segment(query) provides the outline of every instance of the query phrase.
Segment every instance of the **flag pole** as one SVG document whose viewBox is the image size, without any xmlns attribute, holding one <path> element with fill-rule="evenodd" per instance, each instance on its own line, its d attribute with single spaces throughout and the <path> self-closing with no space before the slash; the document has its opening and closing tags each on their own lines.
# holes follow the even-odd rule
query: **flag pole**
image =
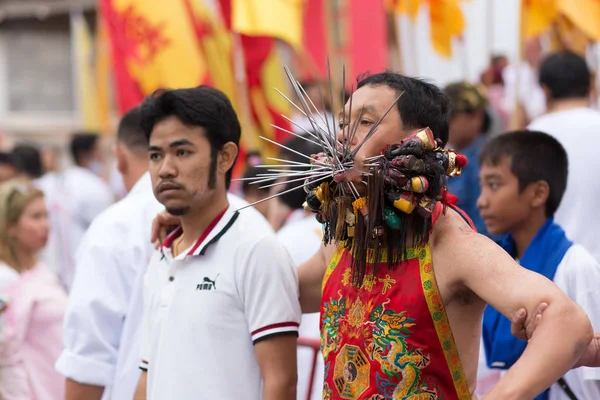
<svg viewBox="0 0 600 400">
<path fill-rule="evenodd" d="M 344 59 L 338 43 L 341 35 L 350 35 L 350 31 L 345 32 L 341 32 L 341 26 L 349 26 L 347 8 L 345 2 L 350 0 L 332 0 L 328 1 L 323 1 L 323 7 L 325 7 L 325 19 L 327 28 L 327 54 L 329 72 L 331 76 L 331 85 L 334 98 L 330 99 L 332 110 L 334 114 L 343 107 L 339 98 L 343 84 L 338 77 L 340 73 L 342 65 L 345 65 L 346 71 L 346 75 L 353 78 L 352 70 L 352 66 L 348 59 Z M 343 23 L 340 23 L 340 19 L 344 19 Z M 324 93 L 324 97 L 327 97 L 328 93 Z M 343 13 L 339 11 L 343 9 Z"/>
<path fill-rule="evenodd" d="M 523 45 L 525 33 L 524 25 L 527 20 L 525 13 L 527 13 L 527 7 L 521 6 L 519 16 L 519 25 L 518 46 L 517 58 L 515 68 L 515 91 L 513 101 L 513 110 L 509 124 L 509 130 L 517 130 L 522 128 L 524 116 L 524 112 L 519 97 L 521 78 L 521 68 L 523 61 L 523 55 L 524 47 Z"/>
<path fill-rule="evenodd" d="M 390 65 L 391 63 L 393 69 L 402 74 L 406 73 L 402 53 L 402 45 L 400 37 L 401 33 L 401 25 L 400 16 L 392 11 L 387 11 L 388 19 L 388 30 L 390 38 L 391 50 L 390 52 L 391 56 Z"/>
<path fill-rule="evenodd" d="M 419 76 L 419 61 L 418 59 L 419 53 L 416 41 L 417 41 L 416 34 L 417 28 L 417 24 L 415 20 L 408 18 L 409 22 L 409 28 L 408 30 L 409 34 L 409 38 L 412 56 L 413 61 L 411 66 L 412 66 L 413 71 L 411 71 L 410 75 L 415 76 Z M 420 18 L 416 14 L 415 19 Z"/>
<path fill-rule="evenodd" d="M 494 54 L 495 30 L 494 32 L 495 26 L 494 12 L 495 4 L 495 0 L 488 0 L 486 3 L 487 28 L 487 52 L 489 56 L 490 60 L 491 60 Z"/>
<path fill-rule="evenodd" d="M 248 152 L 259 151 L 257 136 L 254 125 L 250 105 L 250 101 L 247 78 L 245 67 L 245 58 L 241 42 L 241 37 L 238 33 L 231 32 L 232 40 L 234 75 L 236 90 L 236 104 L 244 132 L 241 137 L 242 144 Z"/>
</svg>

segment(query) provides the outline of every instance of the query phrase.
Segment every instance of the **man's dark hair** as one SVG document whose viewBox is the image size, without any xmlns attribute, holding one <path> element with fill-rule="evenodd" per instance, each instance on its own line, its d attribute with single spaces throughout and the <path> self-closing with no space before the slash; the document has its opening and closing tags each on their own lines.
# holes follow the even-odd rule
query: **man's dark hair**
<svg viewBox="0 0 600 400">
<path fill-rule="evenodd" d="M 559 206 L 567 185 L 568 167 L 568 158 L 564 147 L 553 137 L 545 133 L 537 131 L 514 131 L 497 136 L 488 142 L 482 149 L 479 156 L 480 165 L 486 164 L 496 166 L 508 159 L 511 171 L 517 178 L 519 183 L 519 191 L 522 192 L 529 184 L 540 181 L 547 181 L 550 191 L 545 208 L 547 218 L 553 216 Z"/>
<path fill-rule="evenodd" d="M 303 134 L 302 137 L 293 137 L 284 142 L 284 146 L 285 146 L 301 154 L 308 156 L 312 154 L 316 154 L 323 151 L 321 147 L 304 139 L 315 140 Z M 303 208 L 303 204 L 306 199 L 306 193 L 303 189 L 298 189 L 281 195 L 280 198 L 283 203 L 294 210 Z M 296 153 L 282 148 L 278 157 L 292 162 L 289 164 L 294 164 L 295 162 L 308 163 L 308 159 Z M 298 186 L 303 182 L 291 182 L 281 186 L 281 190 L 282 192 Z M 299 171 L 307 169 L 303 167 L 299 169 L 295 168 L 290 168 L 291 171 L 297 170 Z M 287 178 L 291 180 L 292 178 Z"/>
<path fill-rule="evenodd" d="M 98 134 L 89 132 L 80 132 L 72 135 L 70 145 L 70 151 L 73 158 L 74 163 L 80 166 L 82 161 L 83 157 L 92 153 L 97 144 L 99 138 Z"/>
<path fill-rule="evenodd" d="M 32 179 L 40 178 L 44 173 L 44 169 L 40 150 L 36 146 L 29 144 L 18 144 L 13 149 L 11 153 L 17 165 L 20 172 L 25 174 Z"/>
<path fill-rule="evenodd" d="M 5 165 L 11 166 L 18 170 L 19 166 L 13 154 L 6 152 L 0 152 L 0 164 Z"/>
<path fill-rule="evenodd" d="M 216 166 L 218 153 L 226 143 L 232 142 L 239 146 L 241 134 L 241 127 L 236 113 L 230 101 L 224 93 L 212 87 L 204 85 L 194 88 L 171 90 L 160 90 L 147 97 L 141 104 L 141 125 L 149 142 L 155 124 L 168 117 L 175 116 L 185 125 L 204 128 L 206 135 L 211 147 L 211 162 L 208 187 L 214 188 L 216 181 Z M 229 188 L 233 170 L 233 166 L 226 174 L 226 187 Z"/>
<path fill-rule="evenodd" d="M 591 74 L 585 59 L 576 53 L 569 51 L 562 51 L 551 54 L 542 62 L 539 73 L 539 83 L 549 89 L 551 98 L 556 100 L 560 99 L 579 98 L 584 98 L 588 96 L 590 92 L 591 80 Z"/>
<path fill-rule="evenodd" d="M 449 133 L 450 108 L 448 99 L 442 90 L 434 84 L 418 78 L 414 78 L 391 72 L 383 72 L 359 79 L 357 89 L 366 86 L 386 86 L 394 91 L 399 95 L 403 93 L 397 103 L 398 110 L 405 129 L 417 129 L 429 127 L 433 131 L 434 137 L 442 140 L 444 146 L 447 142 Z"/>
<path fill-rule="evenodd" d="M 141 115 L 139 107 L 135 107 L 127 112 L 122 118 L 119 124 L 117 135 L 118 141 L 124 144 L 131 151 L 136 154 L 145 156 L 147 154 L 148 140 L 146 135 L 141 126 Z"/>
</svg>

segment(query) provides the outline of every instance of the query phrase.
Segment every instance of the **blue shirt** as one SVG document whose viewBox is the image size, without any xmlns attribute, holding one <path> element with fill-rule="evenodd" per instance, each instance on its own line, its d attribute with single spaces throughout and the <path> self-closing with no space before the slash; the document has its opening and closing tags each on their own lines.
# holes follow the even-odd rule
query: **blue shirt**
<svg viewBox="0 0 600 400">
<path fill-rule="evenodd" d="M 463 210 L 472 220 L 478 232 L 488 236 L 486 227 L 477 207 L 477 201 L 481 191 L 479 183 L 479 174 L 480 168 L 478 162 L 479 151 L 488 139 L 483 135 L 478 138 L 470 145 L 460 151 L 460 153 L 466 156 L 468 160 L 468 164 L 462 171 L 461 175 L 457 177 L 452 177 L 448 179 L 448 191 L 452 194 L 458 197 L 458 201 L 457 206 Z"/>
</svg>

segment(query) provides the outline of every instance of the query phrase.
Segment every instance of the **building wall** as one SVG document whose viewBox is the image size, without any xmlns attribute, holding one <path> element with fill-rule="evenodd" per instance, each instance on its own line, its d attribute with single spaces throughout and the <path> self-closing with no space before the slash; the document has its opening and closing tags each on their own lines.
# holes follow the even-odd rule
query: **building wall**
<svg viewBox="0 0 600 400">
<path fill-rule="evenodd" d="M 0 3 L 0 88 L 4 88 L 0 92 L 0 148 L 9 147 L 14 141 L 34 141 L 43 143 L 62 144 L 67 134 L 81 126 L 75 98 L 75 85 L 69 11 L 85 11 L 89 21 L 93 23 L 95 12 L 95 0 L 48 0 L 44 1 L 20 0 L 5 0 Z"/>
</svg>

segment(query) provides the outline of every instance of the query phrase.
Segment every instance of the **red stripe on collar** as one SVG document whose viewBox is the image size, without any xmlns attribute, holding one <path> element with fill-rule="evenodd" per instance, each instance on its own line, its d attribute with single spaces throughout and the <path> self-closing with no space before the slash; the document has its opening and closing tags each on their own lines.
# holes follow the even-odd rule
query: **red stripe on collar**
<svg viewBox="0 0 600 400">
<path fill-rule="evenodd" d="M 208 236 L 219 222 L 222 218 L 228 209 L 230 207 L 228 207 L 224 210 L 210 223 L 202 234 L 191 249 L 190 250 L 187 255 L 193 255 L 194 253 L 202 243 Z"/>
<path fill-rule="evenodd" d="M 178 227 L 168 235 L 163 242 L 162 245 L 163 248 L 169 248 L 173 245 L 174 240 L 182 234 L 182 227 Z"/>
</svg>

